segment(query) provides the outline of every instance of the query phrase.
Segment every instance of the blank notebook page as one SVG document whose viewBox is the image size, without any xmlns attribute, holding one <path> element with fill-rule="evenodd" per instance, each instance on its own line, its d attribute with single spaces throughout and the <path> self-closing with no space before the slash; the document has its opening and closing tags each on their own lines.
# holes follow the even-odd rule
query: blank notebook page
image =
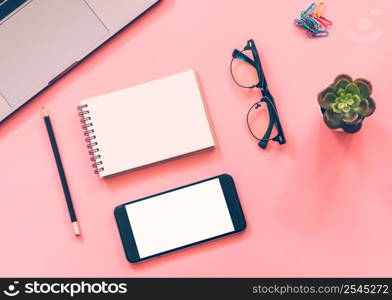
<svg viewBox="0 0 392 300">
<path fill-rule="evenodd" d="M 194 152 L 214 147 L 214 139 L 211 131 L 204 104 L 199 88 L 195 72 L 191 70 L 182 73 L 97 97 L 88 99 L 81 102 L 85 116 L 91 118 L 85 123 L 90 123 L 90 131 L 91 143 L 97 143 L 94 147 L 96 151 L 98 167 L 103 169 L 98 173 L 103 177 Z"/>
</svg>

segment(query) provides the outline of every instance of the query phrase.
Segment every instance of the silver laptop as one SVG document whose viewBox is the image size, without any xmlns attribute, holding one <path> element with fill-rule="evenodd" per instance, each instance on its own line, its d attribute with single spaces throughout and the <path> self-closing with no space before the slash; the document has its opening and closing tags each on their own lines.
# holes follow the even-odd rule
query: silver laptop
<svg viewBox="0 0 392 300">
<path fill-rule="evenodd" d="M 95 49 L 160 0 L 0 0 L 0 122 L 69 70 Z"/>
</svg>

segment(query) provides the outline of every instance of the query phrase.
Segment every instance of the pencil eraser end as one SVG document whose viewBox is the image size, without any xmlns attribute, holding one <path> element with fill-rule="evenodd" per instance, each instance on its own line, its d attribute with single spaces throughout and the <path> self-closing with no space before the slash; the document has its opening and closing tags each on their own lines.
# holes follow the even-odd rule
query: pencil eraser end
<svg viewBox="0 0 392 300">
<path fill-rule="evenodd" d="M 73 231 L 76 236 L 78 236 L 80 235 L 80 229 L 77 221 L 73 222 L 72 221 Z"/>
</svg>

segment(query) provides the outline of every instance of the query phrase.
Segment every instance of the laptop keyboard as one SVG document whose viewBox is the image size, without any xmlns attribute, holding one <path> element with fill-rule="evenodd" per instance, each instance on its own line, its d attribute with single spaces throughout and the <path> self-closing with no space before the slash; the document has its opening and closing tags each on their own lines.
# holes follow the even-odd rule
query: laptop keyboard
<svg viewBox="0 0 392 300">
<path fill-rule="evenodd" d="M 19 7 L 24 3 L 28 1 L 29 0 L 0 0 L 0 21 L 3 19 Z"/>
</svg>

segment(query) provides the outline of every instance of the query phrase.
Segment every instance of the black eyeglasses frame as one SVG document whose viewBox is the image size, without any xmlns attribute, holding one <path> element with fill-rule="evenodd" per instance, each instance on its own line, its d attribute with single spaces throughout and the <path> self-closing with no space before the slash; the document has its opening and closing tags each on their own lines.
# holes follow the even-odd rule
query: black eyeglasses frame
<svg viewBox="0 0 392 300">
<path fill-rule="evenodd" d="M 286 141 L 276 107 L 275 101 L 268 88 L 268 85 L 263 71 L 259 54 L 254 41 L 251 38 L 247 43 L 243 50 L 233 49 L 232 58 L 230 65 L 231 74 L 234 81 L 239 87 L 251 89 L 259 88 L 263 97 L 259 101 L 252 105 L 247 114 L 247 119 L 248 127 L 253 137 L 260 141 L 258 144 L 262 149 L 266 148 L 270 140 L 280 143 L 285 145 Z M 260 107 L 261 103 L 265 103 L 267 107 L 269 115 L 269 125 L 264 135 L 261 139 L 255 136 L 250 127 L 249 120 L 249 116 L 252 109 Z M 251 86 L 244 86 L 237 81 L 233 73 L 233 63 L 235 59 L 239 59 L 248 63 L 255 68 L 258 76 L 258 83 Z M 275 125 L 278 134 L 275 137 L 271 138 L 272 129 Z M 253 59 L 247 56 L 244 52 L 248 50 L 252 51 Z"/>
</svg>

